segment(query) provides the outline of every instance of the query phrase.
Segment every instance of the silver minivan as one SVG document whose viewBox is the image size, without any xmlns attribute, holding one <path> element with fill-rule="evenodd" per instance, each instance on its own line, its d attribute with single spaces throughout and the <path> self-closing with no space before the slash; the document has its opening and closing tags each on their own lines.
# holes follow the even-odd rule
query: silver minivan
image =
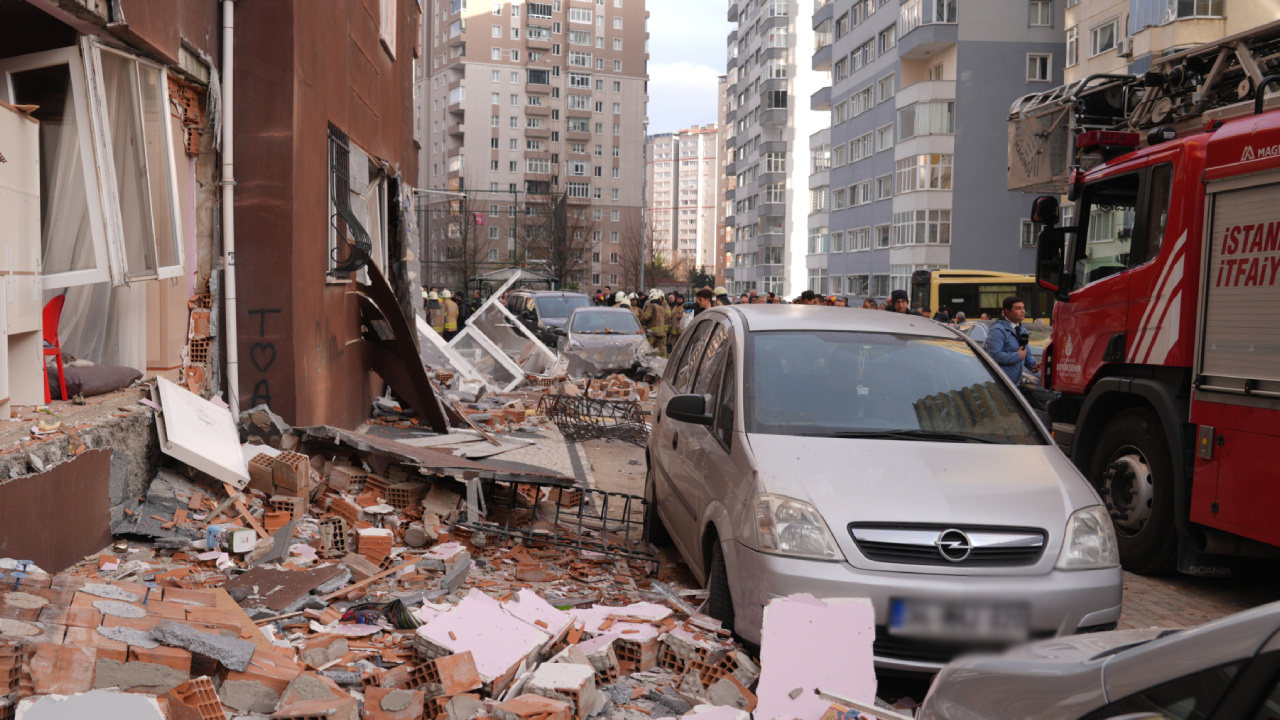
<svg viewBox="0 0 1280 720">
<path fill-rule="evenodd" d="M 672 355 L 657 397 L 646 484 L 651 537 L 658 544 L 669 538 L 710 593 L 706 609 L 747 641 L 759 643 L 764 606 L 774 598 L 805 592 L 821 598 L 868 597 L 875 607 L 875 658 L 879 668 L 932 672 L 965 650 L 998 647 L 1029 639 L 1113 629 L 1121 613 L 1121 574 L 1111 522 L 1096 492 L 1061 453 L 1014 388 L 986 355 L 953 328 L 921 318 L 880 311 L 789 305 L 735 305 L 706 310 L 687 328 Z"/>
</svg>

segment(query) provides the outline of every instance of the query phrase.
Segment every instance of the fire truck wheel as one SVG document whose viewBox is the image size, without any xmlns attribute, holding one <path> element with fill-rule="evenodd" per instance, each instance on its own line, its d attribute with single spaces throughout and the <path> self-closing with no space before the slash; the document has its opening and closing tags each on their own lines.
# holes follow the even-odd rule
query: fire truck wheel
<svg viewBox="0 0 1280 720">
<path fill-rule="evenodd" d="M 1145 575 L 1170 573 L 1176 565 L 1176 532 L 1174 524 L 1172 461 L 1161 423 L 1152 412 L 1137 407 L 1120 412 L 1107 423 L 1094 453 L 1090 479 L 1101 495 L 1110 513 L 1116 532 L 1121 563 L 1126 570 Z"/>
</svg>

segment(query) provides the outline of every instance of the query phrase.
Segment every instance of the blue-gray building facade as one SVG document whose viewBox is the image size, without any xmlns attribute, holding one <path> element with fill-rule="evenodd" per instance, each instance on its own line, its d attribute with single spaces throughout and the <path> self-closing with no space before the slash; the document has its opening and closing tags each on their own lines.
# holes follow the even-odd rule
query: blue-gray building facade
<svg viewBox="0 0 1280 720">
<path fill-rule="evenodd" d="M 824 4 L 819 0 L 813 18 L 816 46 L 812 67 L 831 72 L 831 86 L 810 97 L 811 108 L 830 111 L 829 236 L 810 245 L 810 287 L 816 291 L 884 300 L 893 289 L 908 289 L 914 271 L 947 268 L 1031 272 L 1034 261 L 1029 225 L 1024 226 L 1031 197 L 1006 191 L 1006 117 L 1014 99 L 1061 84 L 1065 50 L 1062 0 L 834 0 Z M 825 277 L 812 269 L 825 266 Z"/>
</svg>

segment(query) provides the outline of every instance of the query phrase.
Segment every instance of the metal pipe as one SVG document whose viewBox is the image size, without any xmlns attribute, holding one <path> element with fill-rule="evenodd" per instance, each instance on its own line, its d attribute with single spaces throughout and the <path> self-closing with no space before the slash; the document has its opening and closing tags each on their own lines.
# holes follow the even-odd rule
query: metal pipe
<svg viewBox="0 0 1280 720">
<path fill-rule="evenodd" d="M 1280 557 L 1280 548 L 1248 538 L 1208 528 L 1195 528 L 1191 543 L 1196 551 L 1204 554 L 1275 559 Z"/>
<path fill-rule="evenodd" d="M 239 415 L 238 335 L 235 254 L 234 197 L 234 84 L 234 0 L 222 0 L 222 43 L 223 47 L 222 68 L 222 165 L 221 178 L 222 196 L 224 287 L 225 328 L 227 355 L 227 397 L 232 414 Z"/>
</svg>

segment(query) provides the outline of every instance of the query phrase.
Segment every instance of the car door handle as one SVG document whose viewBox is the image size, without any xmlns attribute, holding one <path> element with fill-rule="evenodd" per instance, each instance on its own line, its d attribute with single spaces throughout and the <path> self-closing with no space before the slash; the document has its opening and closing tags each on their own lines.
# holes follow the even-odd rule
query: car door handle
<svg viewBox="0 0 1280 720">
<path fill-rule="evenodd" d="M 678 448 L 678 440 L 679 436 L 678 433 L 673 433 L 672 446 L 673 451 Z"/>
</svg>

